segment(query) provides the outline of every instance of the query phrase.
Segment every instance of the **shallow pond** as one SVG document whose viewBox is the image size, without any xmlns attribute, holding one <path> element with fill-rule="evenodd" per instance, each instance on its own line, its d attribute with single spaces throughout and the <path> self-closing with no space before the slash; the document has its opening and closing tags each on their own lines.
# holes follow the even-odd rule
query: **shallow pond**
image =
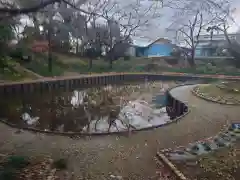
<svg viewBox="0 0 240 180">
<path fill-rule="evenodd" d="M 117 130 L 121 129 L 122 130 L 128 128 L 127 123 L 122 121 L 117 122 L 116 119 L 121 119 L 118 117 L 127 118 L 134 116 L 127 112 L 129 107 L 139 109 L 135 111 L 140 111 L 141 117 L 146 122 L 144 126 L 151 126 L 149 119 L 151 119 L 155 109 L 153 107 L 156 103 L 153 97 L 157 97 L 157 106 L 161 102 L 164 107 L 164 97 L 159 97 L 164 95 L 165 91 L 169 88 L 176 85 L 176 82 L 168 81 L 158 81 L 156 82 L 145 82 L 141 84 L 121 85 L 108 85 L 103 87 L 99 87 L 86 89 L 77 89 L 73 91 L 65 92 L 49 92 L 43 94 L 37 93 L 15 97 L 6 97 L 0 100 L 0 116 L 13 124 L 18 125 L 19 128 L 24 127 L 32 127 L 43 130 L 47 130 L 65 132 L 71 132 L 94 131 L 92 129 L 99 130 L 98 123 L 105 122 L 104 131 L 109 131 L 113 124 Z M 131 123 L 136 125 L 137 128 L 139 122 L 131 120 Z M 156 117 L 154 121 L 160 121 Z M 90 124 L 94 121 L 94 125 Z M 134 101 L 139 100 L 139 103 Z M 164 118 L 167 118 L 165 113 Z"/>
</svg>

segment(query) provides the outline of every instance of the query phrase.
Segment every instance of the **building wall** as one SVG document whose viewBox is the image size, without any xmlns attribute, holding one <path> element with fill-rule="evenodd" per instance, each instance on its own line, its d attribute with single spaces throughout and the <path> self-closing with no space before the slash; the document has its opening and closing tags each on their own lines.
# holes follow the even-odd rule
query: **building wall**
<svg viewBox="0 0 240 180">
<path fill-rule="evenodd" d="M 144 55 L 150 57 L 166 56 L 170 56 L 170 52 L 171 53 L 173 48 L 171 44 L 153 44 L 149 46 L 145 52 Z"/>
<path fill-rule="evenodd" d="M 198 48 L 196 48 L 195 53 L 196 58 L 197 57 L 201 57 L 202 55 L 202 48 L 200 47 Z"/>
<path fill-rule="evenodd" d="M 226 40 L 225 35 L 223 34 L 213 34 L 212 38 L 213 42 L 214 40 L 218 41 L 222 41 Z M 200 40 L 198 41 L 210 41 L 211 39 L 211 35 L 207 34 L 205 35 L 200 35 L 198 39 Z M 229 34 L 229 38 L 232 40 L 237 40 L 239 35 L 237 34 Z"/>
<path fill-rule="evenodd" d="M 136 48 L 134 46 L 130 46 L 127 51 L 126 54 L 127 55 L 132 56 L 136 56 Z"/>
<path fill-rule="evenodd" d="M 224 47 L 226 44 L 227 43 L 226 40 L 222 39 L 224 40 L 211 40 L 213 41 L 209 40 L 203 41 L 204 40 L 199 41 L 199 42 L 196 48 L 195 52 L 195 56 L 198 57 L 204 57 L 217 56 L 217 51 L 218 47 Z"/>
<path fill-rule="evenodd" d="M 220 47 L 224 47 L 225 46 L 227 42 L 224 34 L 214 34 L 212 37 L 212 42 L 211 40 L 211 36 L 208 34 L 204 35 L 200 35 L 199 38 L 199 42 L 197 48 L 196 46 L 195 55 L 197 57 L 207 57 L 216 56 L 215 53 L 212 52 L 215 51 L 210 49 L 212 48 L 207 46 L 210 45 L 210 43 L 212 43 L 216 46 Z M 229 34 L 229 38 L 238 42 L 239 44 L 240 42 L 240 34 Z"/>
<path fill-rule="evenodd" d="M 206 48 L 201 47 L 197 48 L 196 47 L 195 53 L 195 57 L 206 57 L 213 56 L 211 53 L 211 52 L 210 48 Z"/>
</svg>

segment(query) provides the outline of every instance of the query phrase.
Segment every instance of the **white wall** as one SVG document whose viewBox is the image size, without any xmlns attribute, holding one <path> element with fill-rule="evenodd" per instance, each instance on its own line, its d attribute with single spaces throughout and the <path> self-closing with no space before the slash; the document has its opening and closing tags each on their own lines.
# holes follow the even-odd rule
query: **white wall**
<svg viewBox="0 0 240 180">
<path fill-rule="evenodd" d="M 212 37 L 213 42 L 215 40 L 226 40 L 225 35 L 223 34 L 214 34 Z M 210 41 L 211 40 L 211 36 L 209 35 L 200 35 L 199 37 L 199 41 Z M 231 39 L 235 39 L 236 40 L 237 39 L 237 35 L 235 34 L 231 34 L 233 35 L 229 34 L 229 38 Z"/>
<path fill-rule="evenodd" d="M 130 46 L 127 51 L 126 54 L 127 55 L 132 56 L 136 56 L 136 48 L 132 46 Z"/>
</svg>

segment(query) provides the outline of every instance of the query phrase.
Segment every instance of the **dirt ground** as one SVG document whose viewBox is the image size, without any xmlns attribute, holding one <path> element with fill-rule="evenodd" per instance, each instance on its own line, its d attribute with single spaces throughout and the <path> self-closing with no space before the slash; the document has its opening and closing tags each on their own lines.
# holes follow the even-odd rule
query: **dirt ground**
<svg viewBox="0 0 240 180">
<path fill-rule="evenodd" d="M 119 176 L 125 180 L 139 180 L 156 179 L 155 175 L 157 170 L 156 164 L 154 157 L 157 151 L 164 148 L 168 148 L 182 145 L 217 134 L 223 128 L 227 126 L 232 122 L 237 122 L 240 115 L 239 106 L 226 106 L 205 101 L 194 96 L 190 91 L 193 87 L 182 87 L 172 90 L 172 94 L 181 100 L 189 104 L 191 111 L 188 115 L 176 123 L 153 130 L 135 133 L 128 136 L 118 136 L 114 135 L 110 136 L 75 138 L 38 134 L 27 132 L 16 133 L 16 129 L 10 128 L 0 123 L 0 153 L 8 153 L 15 152 L 21 155 L 27 155 L 34 156 L 40 154 L 50 156 L 55 159 L 60 158 L 67 158 L 69 166 L 69 171 L 74 173 L 74 179 L 102 180 L 111 179 L 115 176 Z"/>
</svg>

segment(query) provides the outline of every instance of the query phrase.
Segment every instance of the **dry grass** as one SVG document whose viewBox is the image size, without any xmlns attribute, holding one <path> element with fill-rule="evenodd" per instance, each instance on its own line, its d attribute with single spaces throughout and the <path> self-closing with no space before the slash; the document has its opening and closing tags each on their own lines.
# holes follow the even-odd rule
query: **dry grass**
<svg viewBox="0 0 240 180">
<path fill-rule="evenodd" d="M 201 85 L 199 86 L 199 90 L 198 92 L 203 94 L 204 96 L 209 97 L 215 98 L 221 100 L 223 100 L 229 102 L 236 103 L 236 104 L 240 103 L 240 93 L 236 93 L 231 91 L 226 91 L 228 90 L 218 88 L 215 84 L 212 84 L 208 85 Z"/>
<path fill-rule="evenodd" d="M 74 63 L 79 63 L 79 61 L 86 61 L 87 63 L 87 59 L 85 58 L 83 58 L 71 56 L 60 54 L 56 54 L 55 52 L 55 55 L 59 58 L 57 59 L 63 63 L 71 63 L 69 64 Z"/>
</svg>

